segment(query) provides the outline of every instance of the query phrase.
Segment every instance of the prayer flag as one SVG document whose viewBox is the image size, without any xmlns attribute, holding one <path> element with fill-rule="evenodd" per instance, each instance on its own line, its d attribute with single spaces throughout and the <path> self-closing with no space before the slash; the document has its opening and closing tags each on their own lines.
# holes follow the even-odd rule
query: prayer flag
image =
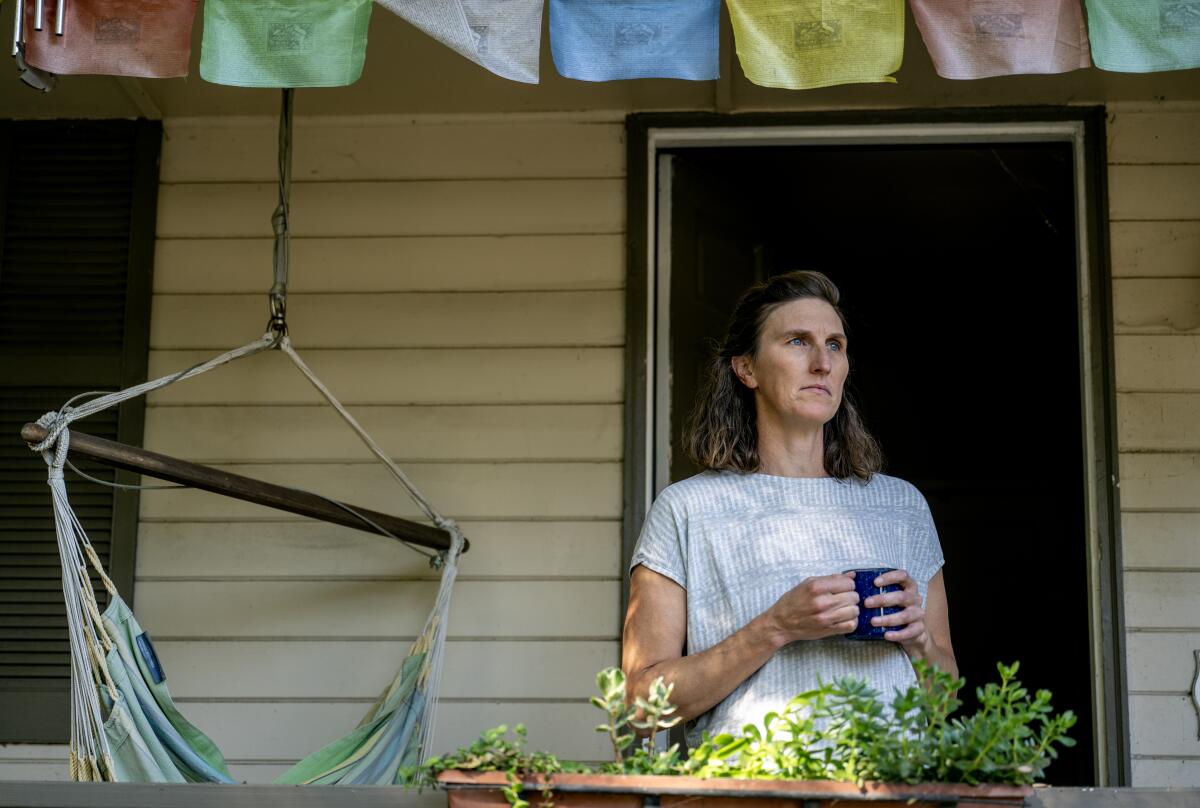
<svg viewBox="0 0 1200 808">
<path fill-rule="evenodd" d="M 550 0 L 550 38 L 552 55 L 559 73 L 569 78 L 590 81 L 605 81 L 654 77 L 712 81 L 718 77 L 719 25 L 720 0 Z"/>
<path fill-rule="evenodd" d="M 1091 66 L 1087 30 L 1079 0 L 910 0 L 913 14 L 939 76 L 952 79 L 976 79 L 1000 75 L 1061 73 Z"/>
<path fill-rule="evenodd" d="M 1200 67 L 1200 0 L 1086 0 L 1092 55 L 1096 65 L 1104 70 L 1124 72 L 1153 72 Z"/>
<path fill-rule="evenodd" d="M 364 61 L 372 0 L 207 0 L 204 4 L 204 26 L 199 74 L 207 81 L 233 86 L 286 88 L 343 86 L 355 82 L 361 74 Z"/>
<path fill-rule="evenodd" d="M 539 58 L 543 0 L 376 0 L 384 7 L 448 47 L 499 76 L 521 82 L 537 84 L 539 80 Z"/>
<path fill-rule="evenodd" d="M 903 53 L 904 13 L 903 0 L 727 0 L 738 54 L 746 78 L 757 85 L 794 89 L 808 89 L 848 83 L 895 83 L 890 74 L 900 68 Z"/>
<path fill-rule="evenodd" d="M 182 77 L 188 74 L 192 28 L 198 0 L 58 0 L 64 4 L 63 36 L 55 34 L 55 20 L 58 3 L 44 2 L 40 31 L 35 29 L 36 4 L 29 0 L 25 4 L 25 58 L 29 65 L 58 74 L 93 74 L 153 78 Z"/>
</svg>

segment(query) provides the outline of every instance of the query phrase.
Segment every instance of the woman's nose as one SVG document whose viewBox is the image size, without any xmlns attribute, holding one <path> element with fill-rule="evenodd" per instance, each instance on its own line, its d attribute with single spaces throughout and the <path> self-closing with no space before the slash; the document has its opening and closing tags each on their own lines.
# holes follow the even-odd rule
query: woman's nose
<svg viewBox="0 0 1200 808">
<path fill-rule="evenodd" d="M 814 352 L 811 362 L 813 372 L 818 373 L 827 373 L 831 371 L 832 363 L 828 351 L 821 350 Z"/>
</svg>

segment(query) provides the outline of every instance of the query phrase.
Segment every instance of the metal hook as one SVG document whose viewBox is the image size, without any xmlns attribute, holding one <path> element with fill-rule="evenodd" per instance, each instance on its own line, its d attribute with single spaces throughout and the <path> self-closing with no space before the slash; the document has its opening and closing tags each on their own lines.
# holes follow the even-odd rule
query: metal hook
<svg viewBox="0 0 1200 808">
<path fill-rule="evenodd" d="M 270 317 L 267 328 L 269 332 L 275 335 L 275 348 L 280 342 L 288 333 L 288 328 L 286 320 L 286 293 L 273 292 L 269 295 Z"/>
</svg>

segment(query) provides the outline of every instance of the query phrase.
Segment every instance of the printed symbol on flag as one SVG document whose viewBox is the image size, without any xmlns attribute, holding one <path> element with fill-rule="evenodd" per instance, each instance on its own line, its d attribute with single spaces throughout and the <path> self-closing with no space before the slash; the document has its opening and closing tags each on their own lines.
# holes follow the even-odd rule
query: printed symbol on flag
<svg viewBox="0 0 1200 808">
<path fill-rule="evenodd" d="M 842 22 L 838 20 L 823 20 L 814 22 L 810 21 L 801 22 L 799 21 L 794 24 L 794 44 L 796 49 L 803 50 L 818 48 L 841 44 L 842 38 Z"/>
<path fill-rule="evenodd" d="M 136 18 L 103 17 L 97 19 L 94 34 L 94 42 L 104 44 L 124 44 L 137 42 L 140 37 L 140 21 Z"/>
<path fill-rule="evenodd" d="M 1023 15 L 1010 13 L 990 13 L 973 15 L 976 35 L 980 39 L 1017 38 L 1023 36 Z"/>
<path fill-rule="evenodd" d="M 488 51 L 488 37 L 489 27 L 484 25 L 470 25 L 469 28 L 471 32 L 476 51 L 481 56 L 486 55 Z"/>
<path fill-rule="evenodd" d="M 661 24 L 653 24 L 645 22 L 617 22 L 614 27 L 614 44 L 620 48 L 633 48 L 650 46 L 661 42 L 663 29 Z"/>
<path fill-rule="evenodd" d="M 268 34 L 267 47 L 270 52 L 295 53 L 310 51 L 315 25 L 311 23 L 289 22 L 268 23 Z"/>
<path fill-rule="evenodd" d="M 1200 2 L 1190 1 L 1192 2 L 1161 2 L 1159 8 L 1160 28 L 1162 33 L 1184 33 L 1200 31 Z"/>
</svg>

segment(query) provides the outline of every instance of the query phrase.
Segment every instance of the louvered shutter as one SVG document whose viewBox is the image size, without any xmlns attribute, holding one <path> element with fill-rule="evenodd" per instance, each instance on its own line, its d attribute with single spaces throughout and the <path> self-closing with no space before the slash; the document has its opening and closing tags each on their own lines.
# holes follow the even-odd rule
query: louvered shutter
<svg viewBox="0 0 1200 808">
<path fill-rule="evenodd" d="M 82 392 L 115 390 L 146 378 L 149 302 L 160 126 L 146 122 L 0 122 L 0 717 L 0 742 L 64 742 L 68 734 L 69 653 L 56 541 L 45 464 L 18 439 L 19 427 Z M 131 596 L 138 496 L 80 479 L 67 470 L 72 506 L 125 596 Z M 139 400 L 78 423 L 77 429 L 111 439 L 140 444 L 145 405 Z M 135 481 L 94 464 L 77 463 L 80 470 L 103 480 Z"/>
</svg>

